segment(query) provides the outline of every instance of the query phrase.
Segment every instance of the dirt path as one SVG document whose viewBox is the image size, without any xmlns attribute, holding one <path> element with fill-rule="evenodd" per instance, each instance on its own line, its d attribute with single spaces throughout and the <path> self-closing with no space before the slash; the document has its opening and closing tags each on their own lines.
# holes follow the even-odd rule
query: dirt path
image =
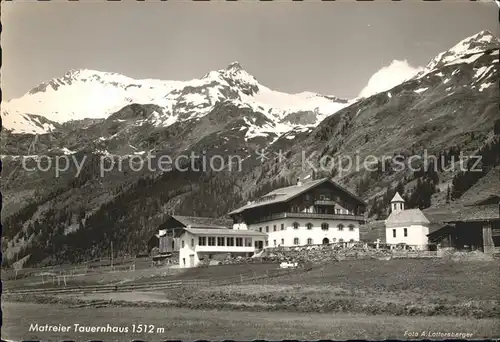
<svg viewBox="0 0 500 342">
<path fill-rule="evenodd" d="M 163 303 L 170 303 L 175 301 L 167 299 L 164 292 L 141 292 L 138 291 L 134 292 L 127 292 L 105 293 L 93 293 L 82 295 L 75 296 L 74 294 L 68 295 L 61 295 L 57 297 L 65 299 L 68 298 L 85 300 L 92 301 L 97 300 L 110 301 L 108 300 L 117 301 L 123 301 L 135 303 L 138 302 Z"/>
<path fill-rule="evenodd" d="M 37 340 L 61 340 L 65 339 L 80 340 L 102 339 L 108 341 L 119 341 L 137 339 L 156 341 L 169 339 L 193 340 L 198 339 L 221 340 L 227 339 L 240 340 L 265 339 L 269 340 L 296 339 L 316 340 L 321 339 L 386 339 L 390 338 L 405 339 L 405 331 L 417 332 L 428 331 L 451 333 L 469 333 L 473 335 L 466 338 L 491 338 L 500 336 L 500 328 L 497 321 L 493 319 L 476 320 L 446 317 L 409 317 L 375 316 L 340 314 L 306 314 L 279 312 L 255 312 L 203 310 L 194 310 L 174 308 L 140 308 L 118 307 L 90 308 L 71 308 L 67 306 L 23 303 L 2 303 L 3 315 L 2 337 L 14 341 L 30 339 Z M 46 324 L 55 325 L 59 324 L 73 328 L 75 324 L 90 327 L 106 326 L 128 328 L 128 333 L 111 332 L 97 333 L 88 332 L 84 333 L 70 331 L 65 333 L 55 332 L 29 332 L 30 325 L 37 323 L 41 326 Z M 153 327 L 151 333 L 132 333 L 133 324 L 145 324 Z"/>
</svg>

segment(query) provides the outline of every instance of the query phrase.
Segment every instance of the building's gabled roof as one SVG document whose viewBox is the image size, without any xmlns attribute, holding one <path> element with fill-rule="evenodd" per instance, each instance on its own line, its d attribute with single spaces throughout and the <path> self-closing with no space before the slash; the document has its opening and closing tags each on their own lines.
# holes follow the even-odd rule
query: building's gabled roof
<svg viewBox="0 0 500 342">
<path fill-rule="evenodd" d="M 440 230 L 441 229 L 444 227 L 449 225 L 449 224 L 433 222 L 431 221 L 430 225 L 428 226 L 429 230 L 429 234 L 428 235 Z"/>
<path fill-rule="evenodd" d="M 408 210 L 393 211 L 386 220 L 386 226 L 406 225 L 417 224 L 421 224 L 428 225 L 430 222 L 424 214 L 420 209 L 406 209 Z"/>
<path fill-rule="evenodd" d="M 171 218 L 172 218 L 180 223 L 185 227 L 198 228 L 218 228 L 227 229 L 232 227 L 232 220 L 222 218 L 202 217 L 188 216 L 172 215 Z"/>
<path fill-rule="evenodd" d="M 429 217 L 432 222 L 459 222 L 472 221 L 495 220 L 500 220 L 499 209 L 499 205 L 497 204 L 480 205 L 470 206 L 465 206 L 461 204 L 451 204 L 446 206 L 431 208 L 425 210 L 425 215 Z"/>
<path fill-rule="evenodd" d="M 267 236 L 267 234 L 251 230 L 244 230 L 222 229 L 213 229 L 191 228 L 186 228 L 183 230 L 195 235 L 201 235 L 220 236 L 253 237 L 263 237 Z"/>
<path fill-rule="evenodd" d="M 430 229 L 428 234 L 427 235 L 431 241 L 435 240 L 436 238 L 445 236 L 451 232 L 455 229 L 455 226 L 451 224 L 446 224 L 448 225 L 440 225 L 438 228 L 437 225 L 434 229 Z"/>
<path fill-rule="evenodd" d="M 495 195 L 491 194 L 487 196 L 485 196 L 485 198 L 478 200 L 474 202 L 468 202 L 464 205 L 469 206 L 488 205 L 491 204 L 500 204 L 500 195 Z"/>
<path fill-rule="evenodd" d="M 405 202 L 404 200 L 398 192 L 396 192 L 396 193 L 391 201 L 391 203 L 396 202 Z"/>
<path fill-rule="evenodd" d="M 270 192 L 262 196 L 255 201 L 247 204 L 229 213 L 229 215 L 240 213 L 248 209 L 269 205 L 271 204 L 287 202 L 305 192 L 321 184 L 328 182 L 330 183 L 340 190 L 353 198 L 358 202 L 366 206 L 366 204 L 363 200 L 346 189 L 342 187 L 328 178 L 324 178 L 322 179 L 306 182 L 299 185 L 295 185 L 277 189 Z"/>
<path fill-rule="evenodd" d="M 458 222 L 477 221 L 481 221 L 500 220 L 499 205 L 497 204 L 491 204 L 487 205 L 465 206 L 452 218 L 445 222 Z"/>
</svg>

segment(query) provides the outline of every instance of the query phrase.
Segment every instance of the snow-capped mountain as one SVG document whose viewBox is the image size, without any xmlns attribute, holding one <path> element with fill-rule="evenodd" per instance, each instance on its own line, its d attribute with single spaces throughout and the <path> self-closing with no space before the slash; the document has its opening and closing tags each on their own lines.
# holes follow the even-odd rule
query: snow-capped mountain
<svg viewBox="0 0 500 342">
<path fill-rule="evenodd" d="M 471 156 L 500 138 L 499 92 L 500 68 L 498 52 L 500 41 L 488 32 L 482 32 L 467 39 L 433 59 L 425 72 L 388 90 L 350 104 L 336 99 L 309 93 L 291 95 L 275 92 L 261 85 L 237 65 L 209 73 L 198 81 L 167 83 L 152 104 L 121 102 L 126 105 L 114 113 L 110 102 L 110 115 L 104 118 L 60 124 L 40 116 L 40 124 L 52 124 L 56 131 L 52 134 L 14 134 L 2 131 L 2 165 L 4 207 L 1 215 L 9 229 L 7 239 L 9 247 L 5 255 L 13 256 L 26 242 L 23 237 L 30 236 L 31 226 L 38 222 L 45 231 L 31 235 L 34 247 L 18 253 L 20 257 L 31 253 L 38 258 L 49 248 L 61 251 L 60 259 L 79 257 L 83 250 L 93 257 L 109 255 L 108 244 L 111 235 L 123 247 L 135 251 L 149 236 L 151 228 L 162 223 L 162 214 L 174 212 L 180 215 L 219 216 L 257 196 L 257 192 L 273 185 L 276 180 L 313 177 L 307 165 L 320 166 L 324 159 L 343 161 L 351 156 L 352 165 L 338 164 L 340 173 L 326 170 L 328 178 L 334 174 L 338 181 L 367 200 L 376 199 L 381 203 L 387 190 L 402 182 L 407 192 L 412 193 L 423 179 L 408 168 L 399 172 L 400 166 L 371 173 L 363 167 L 363 157 L 391 158 L 396 155 L 450 155 L 458 150 Z M 204 152 L 225 158 L 239 156 L 243 161 L 241 169 L 224 172 L 149 172 L 132 170 L 131 157 L 102 177 L 98 154 L 143 155 L 151 151 L 157 156 L 200 155 Z M 54 161 L 60 154 L 73 154 L 78 161 L 88 158 L 77 178 L 75 165 L 55 179 L 53 173 L 21 167 L 21 155 L 43 155 L 53 156 Z M 80 218 L 84 212 L 85 216 L 76 234 L 64 235 L 71 217 Z M 445 189 L 455 178 L 452 170 L 439 173 L 438 188 Z M 314 126 L 321 116 L 343 105 L 349 105 Z M 73 85 L 77 81 L 54 88 L 50 85 L 42 88 L 53 93 Z M 433 195 L 432 201 L 444 197 L 446 190 Z M 77 97 L 82 107 L 86 101 Z M 109 77 L 115 81 L 123 76 Z M 54 214 L 59 210 L 66 215 Z"/>
<path fill-rule="evenodd" d="M 500 43 L 500 39 L 487 30 L 484 30 L 463 40 L 450 49 L 439 54 L 429 62 L 425 68 L 414 77 L 416 78 L 420 78 L 439 68 L 446 66 L 464 63 L 471 63 L 478 59 L 486 52 L 491 51 L 492 54 L 498 55 L 498 52 Z"/>
<path fill-rule="evenodd" d="M 71 70 L 62 77 L 53 79 L 36 87 L 20 98 L 11 100 L 3 104 L 2 113 L 4 128 L 14 133 L 44 133 L 56 129 L 50 122 L 61 123 L 89 118 L 106 118 L 131 103 L 156 105 L 161 108 L 151 119 L 156 127 L 167 127 L 176 122 L 202 117 L 210 112 L 218 102 L 228 101 L 240 107 L 249 108 L 266 116 L 275 124 L 287 127 L 276 127 L 277 132 L 296 126 L 286 120 L 287 115 L 299 112 L 314 112 L 315 119 L 307 121 L 309 125 L 316 125 L 327 116 L 348 105 L 348 101 L 329 96 L 306 92 L 295 94 L 289 94 L 269 89 L 261 84 L 240 66 L 239 62 L 233 62 L 225 69 L 210 72 L 201 78 L 188 81 L 168 81 L 148 79 L 138 80 L 118 74 L 91 70 Z M 47 119 L 47 123 L 41 124 L 31 115 L 38 115 Z"/>
</svg>

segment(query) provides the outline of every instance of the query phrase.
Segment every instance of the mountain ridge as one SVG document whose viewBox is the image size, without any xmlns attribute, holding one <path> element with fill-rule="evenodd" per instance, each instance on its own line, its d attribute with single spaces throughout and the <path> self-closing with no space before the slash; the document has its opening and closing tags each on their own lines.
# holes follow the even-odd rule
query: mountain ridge
<svg viewBox="0 0 500 342">
<path fill-rule="evenodd" d="M 229 100 L 240 106 L 248 107 L 261 112 L 277 123 L 287 115 L 302 111 L 313 111 L 318 117 L 316 124 L 325 117 L 344 107 L 349 101 L 340 98 L 308 92 L 290 94 L 272 90 L 262 85 L 237 62 L 233 62 L 224 69 L 209 72 L 200 78 L 186 81 L 175 81 L 148 79 L 138 80 L 119 74 L 87 69 L 70 70 L 62 76 L 42 83 L 19 98 L 5 102 L 2 109 L 4 120 L 4 128 L 14 133 L 26 133 L 41 134 L 53 131 L 56 127 L 37 125 L 31 115 L 44 116 L 48 122 L 62 123 L 73 120 L 106 118 L 128 105 L 133 103 L 144 104 L 155 104 L 162 107 L 159 125 L 165 127 L 177 121 L 201 117 L 207 114 L 217 102 Z"/>
<path fill-rule="evenodd" d="M 109 253 L 105 242 L 112 240 L 124 250 L 139 251 L 151 232 L 171 213 L 204 216 L 222 216 L 231 210 L 275 188 L 288 185 L 298 178 L 307 179 L 328 176 L 369 202 L 369 218 L 383 218 L 392 193 L 398 186 L 410 207 L 436 206 L 445 202 L 448 188 L 452 202 L 464 199 L 475 184 L 491 182 L 491 173 L 498 172 L 498 149 L 500 137 L 499 88 L 499 43 L 480 52 L 476 59 L 465 59 L 459 63 L 439 63 L 422 77 L 414 77 L 388 90 L 356 101 L 328 116 L 317 125 L 308 124 L 311 111 L 298 112 L 296 116 L 284 115 L 280 118 L 246 104 L 231 99 L 217 102 L 204 116 L 179 120 L 164 128 L 154 124 L 161 108 L 154 104 L 129 104 L 106 118 L 62 124 L 53 134 L 6 134 L 4 149 L 13 156 L 4 158 L 3 189 L 5 207 L 2 216 L 5 223 L 6 259 L 31 254 L 33 263 L 85 259 Z M 402 155 L 406 163 L 409 157 L 425 151 L 445 157 L 447 167 L 451 158 L 460 154 L 484 156 L 485 172 L 474 175 L 441 169 L 437 172 L 352 169 L 342 173 L 327 171 L 325 175 L 304 166 L 303 155 L 314 155 L 310 160 L 311 165 L 317 167 L 321 157 L 389 156 Z M 129 168 L 111 171 L 104 177 L 99 176 L 99 156 L 107 153 L 128 156 L 152 152 L 158 156 L 188 154 L 192 152 L 225 156 L 238 155 L 244 161 L 240 171 L 202 172 L 132 172 Z M 39 170 L 31 172 L 17 168 L 20 159 L 14 153 L 23 155 L 55 153 L 64 154 L 67 147 L 76 158 L 87 154 L 89 159 L 79 177 L 75 178 L 73 168 L 56 179 L 50 174 Z M 281 120 L 300 121 L 292 130 Z M 259 160 L 256 151 L 265 152 L 269 157 Z M 51 245 L 56 247 L 57 255 L 52 255 Z M 282 123 L 286 129 L 276 134 Z M 78 228 L 68 233 L 69 226 Z"/>
</svg>

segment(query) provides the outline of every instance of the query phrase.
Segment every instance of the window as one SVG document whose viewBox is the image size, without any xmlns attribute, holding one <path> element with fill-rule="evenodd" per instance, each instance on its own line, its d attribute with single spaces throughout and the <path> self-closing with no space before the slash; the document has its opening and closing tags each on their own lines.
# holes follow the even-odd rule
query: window
<svg viewBox="0 0 500 342">
<path fill-rule="evenodd" d="M 281 226 L 281 230 L 284 230 L 284 224 L 282 222 Z"/>
<path fill-rule="evenodd" d="M 281 244 L 284 245 L 285 243 L 285 239 L 281 239 Z"/>
<path fill-rule="evenodd" d="M 277 241 L 275 240 L 273 240 L 273 245 L 276 246 L 277 245 Z"/>
<path fill-rule="evenodd" d="M 273 225 L 273 231 L 277 231 L 277 226 L 275 225 Z"/>
<path fill-rule="evenodd" d="M 396 229 L 394 229 L 392 230 L 393 234 L 394 239 L 396 236 Z"/>
<path fill-rule="evenodd" d="M 305 195 L 305 200 L 308 201 L 310 200 L 310 195 L 308 194 Z"/>
<path fill-rule="evenodd" d="M 298 222 L 294 222 L 293 224 L 293 228 L 296 229 L 300 228 L 299 227 L 299 223 Z"/>
<path fill-rule="evenodd" d="M 234 246 L 234 238 L 232 237 L 228 237 L 227 240 L 227 246 Z"/>
<path fill-rule="evenodd" d="M 319 199 L 321 200 L 325 200 L 325 196 L 323 195 L 319 195 Z"/>
<path fill-rule="evenodd" d="M 329 228 L 329 227 L 328 223 L 322 223 L 321 225 L 321 229 L 324 230 L 328 230 Z"/>
<path fill-rule="evenodd" d="M 351 243 L 355 241 L 354 239 L 350 239 L 349 242 L 351 242 Z"/>
<path fill-rule="evenodd" d="M 201 246 L 205 246 L 206 244 L 206 237 L 199 237 L 199 243 L 197 243 Z"/>
<path fill-rule="evenodd" d="M 407 237 L 407 232 L 408 234 L 407 228 L 404 228 L 404 237 Z"/>
<path fill-rule="evenodd" d="M 175 244 L 173 240 L 172 242 L 171 246 L 172 244 L 172 249 L 176 248 L 175 247 Z"/>
<path fill-rule="evenodd" d="M 269 231 L 269 226 L 266 226 L 266 233 L 270 232 Z"/>
<path fill-rule="evenodd" d="M 311 230 L 313 228 L 313 224 L 311 223 L 307 223 L 306 226 L 308 230 Z"/>
<path fill-rule="evenodd" d="M 245 238 L 245 246 L 247 247 L 251 247 L 252 245 L 252 238 Z"/>
<path fill-rule="evenodd" d="M 341 231 L 343 231 L 344 227 L 344 225 L 343 224 L 339 224 L 338 226 L 338 230 Z"/>
<path fill-rule="evenodd" d="M 265 242 L 265 246 L 268 247 L 269 246 L 269 242 L 267 239 Z"/>
<path fill-rule="evenodd" d="M 355 227 L 355 226 L 351 224 L 347 227 L 349 227 L 349 231 L 354 231 Z"/>
<path fill-rule="evenodd" d="M 299 238 L 295 237 L 297 238 L 294 238 L 294 244 L 297 245 L 299 244 Z"/>
<path fill-rule="evenodd" d="M 184 248 L 185 246 L 185 242 L 183 239 L 181 242 L 181 248 Z"/>
<path fill-rule="evenodd" d="M 216 241 L 215 237 L 208 237 L 208 246 L 214 246 L 216 245 Z"/>
<path fill-rule="evenodd" d="M 183 259 L 183 265 L 185 266 L 186 265 L 186 261 L 184 257 Z"/>
<path fill-rule="evenodd" d="M 236 246 L 241 247 L 243 246 L 243 238 L 239 238 L 241 237 L 237 238 L 236 239 Z"/>
<path fill-rule="evenodd" d="M 344 241 L 341 237 L 339 240 L 340 243 L 343 243 Z"/>
<path fill-rule="evenodd" d="M 313 239 L 312 238 L 308 238 L 307 240 L 307 244 L 310 245 L 314 244 L 313 243 Z"/>
<path fill-rule="evenodd" d="M 341 209 L 335 209 L 336 213 L 337 214 L 341 214 Z"/>
<path fill-rule="evenodd" d="M 225 237 L 218 237 L 217 240 L 217 245 L 220 246 L 224 246 L 225 244 Z"/>
<path fill-rule="evenodd" d="M 195 247 L 195 244 L 194 239 L 191 239 L 191 247 Z"/>
<path fill-rule="evenodd" d="M 262 232 L 262 227 L 259 227 L 259 232 Z"/>
</svg>

